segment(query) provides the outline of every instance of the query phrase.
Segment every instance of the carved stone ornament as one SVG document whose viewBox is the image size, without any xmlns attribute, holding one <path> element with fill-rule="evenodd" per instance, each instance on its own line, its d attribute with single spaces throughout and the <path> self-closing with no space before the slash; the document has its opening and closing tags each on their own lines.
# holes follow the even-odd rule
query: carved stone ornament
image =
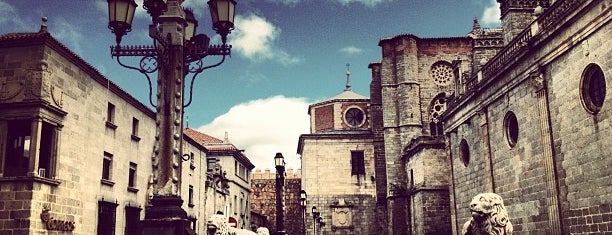
<svg viewBox="0 0 612 235">
<path fill-rule="evenodd" d="M 26 99 L 35 99 L 39 98 L 48 99 L 50 96 L 51 78 L 53 71 L 48 65 L 45 60 L 42 60 L 37 63 L 33 65 L 31 69 L 28 72 L 28 77 L 26 80 L 28 84 L 28 91 L 26 95 Z"/>
<path fill-rule="evenodd" d="M 0 78 L 0 102 L 7 102 L 14 99 L 15 98 L 23 91 L 24 87 L 24 82 L 17 79 L 13 79 L 6 77 L 2 77 L 4 78 Z"/>
<path fill-rule="evenodd" d="M 508 213 L 503 203 L 502 197 L 494 193 L 482 193 L 475 196 L 470 203 L 469 208 L 471 212 L 472 218 L 466 222 L 463 226 L 461 234 L 464 235 L 511 235 L 513 231 L 513 226 L 509 220 Z"/>
<path fill-rule="evenodd" d="M 337 228 L 351 228 L 353 227 L 352 220 L 352 213 L 351 209 L 352 205 L 348 205 L 345 201 L 344 199 L 339 199 L 337 203 L 337 204 L 331 206 L 332 208 L 332 227 Z"/>
<path fill-rule="evenodd" d="M 533 85 L 537 92 L 538 91 L 539 91 L 545 88 L 546 88 L 546 82 L 543 74 L 538 70 L 539 71 L 534 71 L 529 73 L 529 76 L 531 84 Z"/>
</svg>

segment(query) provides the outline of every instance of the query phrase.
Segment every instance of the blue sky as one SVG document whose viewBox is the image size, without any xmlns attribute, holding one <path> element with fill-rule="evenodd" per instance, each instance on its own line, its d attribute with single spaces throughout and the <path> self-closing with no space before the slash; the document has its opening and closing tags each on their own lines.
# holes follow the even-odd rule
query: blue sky
<svg viewBox="0 0 612 235">
<path fill-rule="evenodd" d="M 289 168 L 299 168 L 299 156 L 295 154 L 299 135 L 309 132 L 308 105 L 335 95 L 344 89 L 346 78 L 346 64 L 350 63 L 352 90 L 369 97 L 370 72 L 367 64 L 381 60 L 381 52 L 378 43 L 380 39 L 408 33 L 423 37 L 442 37 L 465 36 L 472 28 L 473 17 L 478 17 L 482 27 L 499 27 L 499 11 L 495 0 L 237 0 L 236 13 L 236 29 L 227 37 L 233 48 L 232 57 L 219 67 L 204 71 L 195 82 L 192 106 L 186 109 L 189 127 L 222 139 L 227 131 L 231 143 L 242 149 L 258 169 L 273 168 L 273 158 L 276 152 L 283 152 Z M 147 80 L 140 73 L 120 67 L 110 56 L 109 48 L 114 42 L 114 36 L 107 27 L 108 21 L 106 0 L 0 0 L 0 33 L 38 31 L 42 16 L 48 16 L 48 29 L 53 36 L 143 103 L 148 104 Z M 122 45 L 147 45 L 152 43 L 147 31 L 150 18 L 142 7 L 142 0 L 136 0 L 139 5 L 131 32 L 123 38 Z M 205 33 L 218 42 L 219 38 L 211 28 L 206 0 L 187 0 L 182 5 L 193 9 L 199 24 L 197 33 Z M 203 63 L 213 64 L 220 58 L 210 56 Z"/>
</svg>

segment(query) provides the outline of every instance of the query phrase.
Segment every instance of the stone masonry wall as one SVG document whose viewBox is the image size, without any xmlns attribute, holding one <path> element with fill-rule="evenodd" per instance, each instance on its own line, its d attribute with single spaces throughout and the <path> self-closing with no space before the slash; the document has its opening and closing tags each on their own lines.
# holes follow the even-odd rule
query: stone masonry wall
<svg viewBox="0 0 612 235">
<path fill-rule="evenodd" d="M 444 92 L 446 96 L 455 92 L 454 80 L 444 86 L 435 84 L 430 70 L 435 63 L 440 62 L 451 64 L 453 60 L 457 59 L 471 63 L 472 57 L 471 53 L 472 43 L 471 38 L 445 39 L 423 39 L 410 35 L 401 35 L 394 38 L 382 40 L 379 44 L 382 48 L 383 57 L 381 63 L 381 72 L 382 102 L 384 130 L 385 153 L 387 165 L 387 190 L 391 200 L 388 205 L 389 217 L 395 220 L 390 222 L 391 232 L 407 230 L 406 219 L 401 213 L 407 209 L 404 201 L 393 202 L 395 196 L 389 193 L 392 189 L 406 187 L 406 173 L 401 158 L 405 146 L 413 139 L 429 133 L 429 109 L 433 98 Z"/>
<path fill-rule="evenodd" d="M 268 222 L 266 226 L 271 232 L 276 230 L 276 173 L 272 173 L 267 168 L 263 173 L 259 169 L 251 174 L 251 200 L 250 204 L 251 210 L 266 217 Z M 287 169 L 283 193 L 284 207 L 283 217 L 284 221 L 284 227 L 287 234 L 303 234 L 303 208 L 300 204 L 300 192 L 302 188 L 301 183 L 301 170 L 294 171 L 293 169 Z"/>
<path fill-rule="evenodd" d="M 595 3 L 589 11 L 585 13 L 580 21 L 603 26 L 592 30 L 589 35 L 574 36 L 573 46 L 567 51 L 551 62 L 546 69 L 550 111 L 551 127 L 555 157 L 555 161 L 559 183 L 560 207 L 564 232 L 574 234 L 600 234 L 612 232 L 612 188 L 610 184 L 612 180 L 612 150 L 610 146 L 612 133 L 612 56 L 612 41 L 608 38 L 612 33 L 610 25 L 610 3 L 606 5 L 605 1 L 591 1 Z M 603 71 L 606 82 L 606 94 L 602 110 L 596 114 L 591 114 L 584 109 L 580 100 L 580 82 L 586 67 L 591 64 L 597 64 Z M 570 32 L 580 32 L 581 24 L 566 29 Z M 601 15 L 606 15 L 602 20 Z M 558 41 L 566 39 L 562 37 Z"/>
<path fill-rule="evenodd" d="M 603 69 L 606 80 L 606 91 L 612 89 L 608 79 L 611 75 L 610 64 L 610 41 L 606 36 L 610 34 L 609 19 L 610 6 L 600 1 L 560 1 L 555 5 L 572 14 L 563 16 L 559 20 L 573 22 L 569 25 L 555 24 L 535 34 L 526 53 L 515 57 L 519 59 L 517 63 L 500 69 L 500 77 L 482 79 L 478 92 L 469 102 L 465 102 L 447 118 L 453 172 L 455 208 L 457 213 L 456 232 L 469 217 L 468 202 L 475 194 L 488 191 L 487 183 L 491 181 L 494 191 L 502 196 L 514 227 L 515 234 L 607 234 L 612 220 L 610 216 L 611 190 L 609 186 L 611 171 L 607 166 L 611 164 L 609 142 L 612 110 L 609 105 L 612 101 L 608 91 L 601 111 L 595 115 L 588 112 L 582 107 L 580 82 L 584 71 L 589 65 L 596 64 Z M 510 112 L 514 113 L 518 121 L 518 138 L 515 146 L 508 145 L 504 121 L 504 117 Z M 461 160 L 459 144 L 463 138 L 468 142 L 470 153 L 470 160 L 466 168 Z M 491 162 L 486 161 L 486 145 L 490 145 Z M 483 128 L 489 134 L 483 136 Z M 569 2 L 576 5 L 568 8 Z"/>
</svg>

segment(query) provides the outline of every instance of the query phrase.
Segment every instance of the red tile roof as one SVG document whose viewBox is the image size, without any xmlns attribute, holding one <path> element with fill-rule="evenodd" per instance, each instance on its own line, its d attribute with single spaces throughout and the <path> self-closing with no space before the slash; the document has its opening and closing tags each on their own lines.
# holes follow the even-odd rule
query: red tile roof
<svg viewBox="0 0 612 235">
<path fill-rule="evenodd" d="M 200 132 L 189 128 L 185 128 L 183 132 L 186 135 L 209 150 L 214 151 L 233 151 L 238 150 L 234 145 L 229 143 L 225 143 L 221 140 L 216 138 Z"/>
</svg>

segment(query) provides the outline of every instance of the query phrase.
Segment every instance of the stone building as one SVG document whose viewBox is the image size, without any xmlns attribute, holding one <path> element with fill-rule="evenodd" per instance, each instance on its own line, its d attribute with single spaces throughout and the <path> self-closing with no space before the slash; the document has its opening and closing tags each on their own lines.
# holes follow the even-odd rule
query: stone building
<svg viewBox="0 0 612 235">
<path fill-rule="evenodd" d="M 189 128 L 185 128 L 184 135 L 188 138 L 204 148 L 205 155 L 206 174 L 198 177 L 206 177 L 207 194 L 205 197 L 206 201 L 205 206 L 206 214 L 210 215 L 220 211 L 229 217 L 234 217 L 237 221 L 236 228 L 251 229 L 250 218 L 251 179 L 250 174 L 254 166 L 244 153 L 229 142 L 227 135 L 221 140 Z"/>
<path fill-rule="evenodd" d="M 315 230 L 320 234 L 376 234 L 383 228 L 377 219 L 377 208 L 374 140 L 371 106 L 370 99 L 351 90 L 349 82 L 350 72 L 347 71 L 347 85 L 345 90 L 335 96 L 309 106 L 308 112 L 310 116 L 310 134 L 302 134 L 299 138 L 297 153 L 301 155 L 302 173 L 302 187 L 308 195 L 307 201 L 306 222 L 307 234 L 313 234 Z M 313 217 L 312 210 L 313 206 L 317 208 L 324 223 L 318 223 Z"/>
<path fill-rule="evenodd" d="M 272 232 L 276 231 L 276 173 L 272 173 L 267 168 L 263 173 L 259 169 L 252 173 L 251 184 L 252 191 L 251 194 L 251 212 L 260 215 L 265 218 L 253 218 L 253 224 L 259 225 L 252 228 L 261 227 L 266 227 Z M 301 180 L 301 169 L 295 170 L 289 168 L 286 172 L 283 193 L 283 205 L 285 209 L 283 211 L 284 226 L 286 234 L 304 234 L 304 216 L 305 208 L 301 206 L 300 202 Z"/>
<path fill-rule="evenodd" d="M 89 64 L 52 37 L 44 23 L 39 32 L 0 34 L 0 234 L 134 234 L 138 221 L 144 218 L 149 196 L 147 188 L 150 181 L 156 129 L 154 112 L 104 76 Z M 227 177 L 219 172 L 208 170 L 208 156 L 217 157 L 213 149 L 184 135 L 183 152 L 190 156 L 181 161 L 181 196 L 184 202 L 182 206 L 192 223 L 192 228 L 200 234 L 205 234 L 207 217 L 215 208 L 208 208 L 207 197 L 209 191 L 226 190 L 231 196 L 231 188 L 221 188 L 232 180 L 237 181 L 233 171 L 234 162 L 225 167 L 232 176 Z M 249 167 L 248 160 L 241 154 L 241 165 Z M 240 187 L 250 187 L 248 182 L 240 183 Z M 243 194 L 248 201 L 248 190 Z M 216 187 L 212 182 L 222 183 Z"/>
<path fill-rule="evenodd" d="M 406 34 L 380 40 L 382 61 L 370 64 L 372 75 L 371 95 L 373 108 L 380 101 L 382 113 L 381 118 L 384 148 L 375 148 L 374 156 L 384 156 L 384 160 L 376 161 L 377 196 L 386 199 L 388 234 L 458 234 L 464 222 L 470 218 L 469 203 L 472 197 L 481 192 L 495 192 L 503 197 L 516 234 L 599 234 L 612 232 L 612 221 L 610 217 L 612 161 L 611 134 L 610 81 L 611 50 L 610 0 L 539 0 L 525 1 L 497 0 L 501 4 L 501 29 L 482 29 L 475 19 L 472 32 L 463 37 L 427 38 Z M 303 177 L 308 179 L 306 162 Z M 386 182 L 377 180 L 385 176 Z"/>
</svg>

